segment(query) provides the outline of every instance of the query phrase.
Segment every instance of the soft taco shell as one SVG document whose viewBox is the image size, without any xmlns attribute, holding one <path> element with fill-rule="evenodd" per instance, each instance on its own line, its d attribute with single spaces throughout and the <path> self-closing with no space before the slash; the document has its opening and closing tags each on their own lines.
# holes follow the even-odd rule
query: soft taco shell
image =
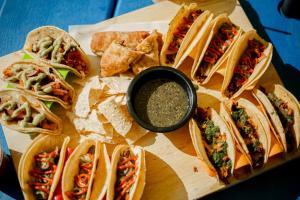
<svg viewBox="0 0 300 200">
<path fill-rule="evenodd" d="M 66 194 L 67 191 L 72 191 L 72 190 L 74 186 L 74 178 L 77 174 L 78 176 L 79 170 L 80 156 L 87 153 L 90 148 L 90 147 L 94 146 L 95 147 L 95 151 L 94 156 L 93 165 L 88 185 L 88 189 L 86 195 L 86 200 L 90 199 L 92 185 L 94 179 L 97 162 L 99 158 L 100 150 L 99 142 L 95 140 L 91 139 L 85 139 L 83 142 L 78 145 L 69 158 L 66 163 L 65 166 L 62 177 L 62 187 L 63 199 L 67 200 L 70 199 Z M 98 177 L 98 179 L 102 179 L 106 177 L 104 177 Z"/>
<path fill-rule="evenodd" d="M 39 133 L 52 135 L 56 135 L 61 133 L 62 129 L 62 123 L 61 119 L 50 111 L 45 104 L 38 100 L 33 96 L 23 91 L 15 89 L 6 89 L 8 90 L 4 90 L 0 91 L 0 99 L 4 97 L 4 98 L 8 98 L 7 97 L 16 102 L 21 102 L 19 101 L 24 100 L 29 103 L 31 109 L 35 109 L 38 113 L 45 114 L 46 118 L 47 119 L 51 122 L 57 126 L 54 130 L 46 129 L 38 127 L 19 127 L 18 122 L 12 121 L 11 122 L 3 120 L 1 116 L 0 120 L 1 124 L 7 127 L 20 132 L 27 133 Z M 1 106 L 1 102 L 0 100 L 0 104 Z"/>
<path fill-rule="evenodd" d="M 71 102 L 74 102 L 75 94 L 74 88 L 70 85 L 63 79 L 60 76 L 56 70 L 55 70 L 50 66 L 41 62 L 40 62 L 32 60 L 30 61 L 22 61 L 16 62 L 7 67 L 4 71 L 8 69 L 10 69 L 17 65 L 33 66 L 37 67 L 49 77 L 54 78 L 54 82 L 58 82 L 64 87 L 62 88 L 67 89 L 69 94 L 71 98 Z M 45 94 L 40 94 L 30 89 L 26 89 L 24 85 L 25 84 L 20 84 L 12 82 L 8 80 L 3 75 L 2 79 L 5 81 L 8 81 L 10 85 L 11 85 L 15 88 L 22 89 L 20 90 L 25 90 L 30 94 L 41 100 L 55 102 L 59 103 L 62 106 L 67 109 L 71 107 L 71 104 L 68 103 L 57 97 L 51 95 Z"/>
<path fill-rule="evenodd" d="M 292 109 L 293 110 L 294 118 L 294 123 L 292 127 L 292 133 L 293 133 L 296 140 L 296 148 L 300 147 L 299 146 L 300 140 L 300 106 L 298 101 L 295 96 L 283 87 L 282 85 L 278 84 L 270 85 L 272 84 L 270 84 L 263 85 L 263 89 L 264 88 L 266 93 L 273 93 L 276 97 L 280 99 L 284 102 L 287 103 L 288 107 Z M 277 113 L 275 109 L 268 98 L 262 91 L 256 90 L 256 96 L 260 101 L 263 105 L 270 117 L 270 121 L 271 121 L 279 136 L 282 142 L 285 147 L 287 150 L 287 146 L 284 128 Z"/>
<path fill-rule="evenodd" d="M 128 148 L 130 148 L 130 151 L 135 154 L 139 158 L 137 159 L 138 165 L 138 170 L 136 174 L 136 178 L 135 182 L 131 187 L 129 199 L 132 200 L 137 200 L 141 198 L 144 189 L 146 176 L 146 171 L 145 154 L 144 150 L 139 147 L 137 147 L 133 148 L 126 145 L 118 145 L 114 150 L 113 154 L 112 155 L 111 168 L 107 193 L 107 199 L 110 200 L 116 199 L 114 198 L 115 192 L 115 185 L 117 177 L 116 173 L 117 169 L 117 165 L 119 161 L 121 152 L 122 152 Z"/>
<path fill-rule="evenodd" d="M 264 150 L 265 150 L 264 157 L 264 163 L 266 163 L 268 159 L 268 157 L 270 150 L 271 137 L 270 128 L 268 123 L 267 120 L 263 114 L 254 104 L 247 100 L 243 98 L 241 98 L 237 100 L 237 102 L 238 106 L 244 108 L 247 114 L 251 120 L 254 124 L 254 126 L 258 135 L 259 140 L 262 145 Z M 234 127 L 235 131 L 234 132 L 237 143 L 241 146 L 251 162 L 250 162 L 252 165 L 252 160 L 248 149 L 244 140 L 238 130 L 234 122 L 231 118 L 231 107 L 233 104 L 233 102 L 229 102 L 229 109 L 228 107 L 227 109 L 225 104 L 223 105 L 225 109 L 221 112 L 229 112 L 226 114 L 222 113 L 222 116 L 224 116 L 224 119 L 229 121 L 231 127 Z"/>
<path fill-rule="evenodd" d="M 231 98 L 235 98 L 239 96 L 244 90 L 249 90 L 253 89 L 253 88 L 260 77 L 261 77 L 268 67 L 270 63 L 272 55 L 273 47 L 271 43 L 267 42 L 260 37 L 256 32 L 255 30 L 251 30 L 242 35 L 236 42 L 236 44 L 232 52 L 228 58 L 228 60 L 225 73 L 223 82 L 221 90 L 222 95 L 226 97 L 225 93 L 230 83 L 233 76 L 235 67 L 238 63 L 245 50 L 247 49 L 248 45 L 248 40 L 256 39 L 266 47 L 263 53 L 264 57 L 261 59 L 259 63 L 257 63 L 252 73 L 248 79 L 248 80 L 244 82 L 242 86 L 231 96 Z"/>
<path fill-rule="evenodd" d="M 167 60 L 166 56 L 167 54 L 168 48 L 173 39 L 176 29 L 181 25 L 182 21 L 185 17 L 188 17 L 191 12 L 198 10 L 200 10 L 195 3 L 193 3 L 188 6 L 187 5 L 183 5 L 179 10 L 176 15 L 172 20 L 169 25 L 169 28 L 167 34 L 164 39 L 164 43 L 162 49 L 160 57 L 160 61 L 162 65 L 169 66 L 176 66 L 183 54 L 187 49 L 188 47 L 191 48 L 189 45 L 194 38 L 200 31 L 205 21 L 210 13 L 209 11 L 205 11 L 201 14 L 198 17 L 193 23 L 186 34 L 177 52 L 177 54 L 175 58 L 174 63 L 168 63 Z"/>
<path fill-rule="evenodd" d="M 221 66 L 225 65 L 228 58 L 236 42 L 242 33 L 242 30 L 237 26 L 232 23 L 228 17 L 227 14 L 222 14 L 218 16 L 211 22 L 212 28 L 208 28 L 208 31 L 210 31 L 208 38 L 206 41 L 206 43 L 202 43 L 204 47 L 200 49 L 203 49 L 199 52 L 200 54 L 199 59 L 195 62 L 194 63 L 192 67 L 192 72 L 191 76 L 194 81 L 196 78 L 196 73 L 203 59 L 207 49 L 214 36 L 217 34 L 222 24 L 226 23 L 231 24 L 235 26 L 237 30 L 237 34 L 234 37 L 231 43 L 224 54 L 222 55 L 210 70 L 210 71 L 206 78 L 200 85 L 205 84 L 209 81 L 212 76 Z"/>
<path fill-rule="evenodd" d="M 32 51 L 33 47 L 34 44 L 42 38 L 48 36 L 54 39 L 57 39 L 58 37 L 62 37 L 63 42 L 67 44 L 71 44 L 75 45 L 80 54 L 81 58 L 84 62 L 86 64 L 87 70 L 87 72 L 90 68 L 90 63 L 88 58 L 84 51 L 82 50 L 80 46 L 68 33 L 63 30 L 53 26 L 42 26 L 29 32 L 26 39 L 23 49 L 25 52 L 35 59 L 39 60 L 48 64 L 49 64 L 55 68 L 62 68 L 67 69 L 71 71 L 77 76 L 81 78 L 84 78 L 87 74 L 77 71 L 76 69 L 66 65 L 53 62 L 51 60 L 43 58 L 40 58 L 37 54 Z"/>
<path fill-rule="evenodd" d="M 35 199 L 34 195 L 31 188 L 28 183 L 31 181 L 30 171 L 34 169 L 34 165 L 33 163 L 35 155 L 39 153 L 44 151 L 48 152 L 53 151 L 56 147 L 60 147 L 60 154 L 56 172 L 54 176 L 53 181 L 48 198 L 48 200 L 51 200 L 63 170 L 64 163 L 66 151 L 70 138 L 63 136 L 46 136 L 38 137 L 33 141 L 33 146 L 32 144 L 23 155 L 20 160 L 19 168 L 18 170 L 20 179 L 20 184 L 23 190 L 24 198 L 29 200 L 31 199 Z"/>
<path fill-rule="evenodd" d="M 217 171 L 210 161 L 208 157 L 206 152 L 204 143 L 201 132 L 198 126 L 196 121 L 192 118 L 189 123 L 189 130 L 192 140 L 195 149 L 198 157 L 200 160 L 204 161 L 210 170 L 209 173 L 211 175 L 217 175 Z M 226 141 L 228 145 L 227 152 L 230 159 L 232 163 L 231 174 L 233 174 L 234 167 L 235 161 L 235 148 L 234 141 L 230 132 L 226 124 L 223 120 L 214 109 L 210 108 L 209 107 L 208 111 L 210 114 L 210 119 L 214 122 L 215 126 L 219 127 L 222 134 L 226 135 Z"/>
</svg>

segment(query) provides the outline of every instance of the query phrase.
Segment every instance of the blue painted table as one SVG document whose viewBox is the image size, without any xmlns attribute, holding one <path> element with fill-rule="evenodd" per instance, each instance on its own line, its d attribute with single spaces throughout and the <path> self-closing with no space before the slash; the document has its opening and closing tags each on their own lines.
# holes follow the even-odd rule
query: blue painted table
<svg viewBox="0 0 300 200">
<path fill-rule="evenodd" d="M 59 1 L 58 0 L 48 1 L 30 0 L 32 1 L 12 0 L 0 0 L 0 56 L 17 50 L 21 48 L 27 32 L 39 26 L 46 25 L 55 25 L 67 30 L 68 25 L 73 24 L 91 24 L 141 8 L 152 4 L 152 0 L 93 0 L 81 1 L 77 0 Z M 300 56 L 300 21 L 293 19 L 288 19 L 281 16 L 277 10 L 278 0 L 248 0 L 250 1 L 240 0 L 241 5 L 246 12 L 250 20 L 260 35 L 273 43 L 275 48 L 272 62 L 275 66 L 286 86 L 290 90 L 300 99 L 300 90 L 296 87 L 300 85 L 300 65 L 298 61 Z M 296 199 L 300 194 L 299 182 L 300 174 L 300 159 L 298 159 L 244 183 L 209 196 L 205 199 Z M 0 179 L 0 200 L 5 199 L 22 199 L 21 193 L 13 167 L 11 166 L 5 177 Z M 0 134 L 0 140 L 5 152 L 10 155 L 1 129 Z"/>
</svg>

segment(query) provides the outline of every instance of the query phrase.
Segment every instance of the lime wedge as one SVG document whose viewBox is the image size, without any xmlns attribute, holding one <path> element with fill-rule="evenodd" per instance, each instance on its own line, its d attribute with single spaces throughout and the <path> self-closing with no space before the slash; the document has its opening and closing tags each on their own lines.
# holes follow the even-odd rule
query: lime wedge
<svg viewBox="0 0 300 200">
<path fill-rule="evenodd" d="M 29 60 L 33 58 L 28 54 L 24 54 L 24 55 L 22 59 L 25 60 Z"/>
</svg>

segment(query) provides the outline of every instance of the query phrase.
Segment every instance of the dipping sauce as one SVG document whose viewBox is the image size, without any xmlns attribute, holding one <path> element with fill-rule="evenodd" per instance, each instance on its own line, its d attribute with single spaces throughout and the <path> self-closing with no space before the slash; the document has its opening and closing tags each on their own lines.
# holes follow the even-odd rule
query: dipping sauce
<svg viewBox="0 0 300 200">
<path fill-rule="evenodd" d="M 134 107 L 136 112 L 143 121 L 152 125 L 156 127 L 169 127 L 177 123 L 184 117 L 188 110 L 189 104 L 189 100 L 186 91 L 176 82 L 172 80 L 168 79 L 155 79 L 147 82 L 139 89 L 134 100 Z"/>
</svg>

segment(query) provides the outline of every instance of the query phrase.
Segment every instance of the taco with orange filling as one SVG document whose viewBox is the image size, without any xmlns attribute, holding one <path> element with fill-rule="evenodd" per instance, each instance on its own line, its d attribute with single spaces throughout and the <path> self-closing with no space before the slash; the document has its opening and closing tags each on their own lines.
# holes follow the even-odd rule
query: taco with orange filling
<svg viewBox="0 0 300 200">
<path fill-rule="evenodd" d="M 238 40 L 236 45 L 229 57 L 221 90 L 221 93 L 225 96 L 229 98 L 235 98 L 240 95 L 244 91 L 253 89 L 253 88 L 259 79 L 264 73 L 268 67 L 271 61 L 272 55 L 272 44 L 265 41 L 253 30 L 247 32 L 241 36 Z"/>
<path fill-rule="evenodd" d="M 0 113 L 1 117 L 0 120 L 1 124 L 15 130 L 25 133 L 39 133 L 55 135 L 60 134 L 62 130 L 62 123 L 61 119 L 50 111 L 43 103 L 38 100 L 33 96 L 23 91 L 15 89 L 9 89 L 0 91 Z"/>
<path fill-rule="evenodd" d="M 32 144 L 28 149 L 22 156 L 19 165 L 18 174 L 21 186 L 25 199 L 30 199 L 49 200 L 53 199 L 54 193 L 58 185 L 63 169 L 66 155 L 66 151 L 70 138 L 62 136 L 43 136 L 35 139 Z"/>
<path fill-rule="evenodd" d="M 237 101 L 232 101 L 228 103 L 229 105 L 224 104 L 226 103 L 221 103 L 221 109 L 220 114 L 232 129 L 236 142 L 242 147 L 242 151 L 247 157 L 253 168 L 261 168 L 267 162 L 271 144 L 271 137 L 270 128 L 268 123 L 265 117 L 261 111 L 252 103 L 245 99 L 241 98 Z"/>
<path fill-rule="evenodd" d="M 67 69 L 73 72 L 77 77 L 83 78 L 87 75 L 90 67 L 90 64 L 87 56 L 81 48 L 79 44 L 66 32 L 56 27 L 50 26 L 44 26 L 33 30 L 30 32 L 28 34 L 23 48 L 25 52 L 35 59 L 49 64 L 55 68 L 62 69 Z"/>
<path fill-rule="evenodd" d="M 112 157 L 112 161 L 110 177 L 107 194 L 107 199 L 109 200 L 118 199 L 116 200 L 127 199 L 140 199 L 142 195 L 144 189 L 145 183 L 146 170 L 145 161 L 145 151 L 138 147 L 133 148 L 129 146 L 125 145 L 120 145 L 115 148 Z"/>
<path fill-rule="evenodd" d="M 235 150 L 234 141 L 228 128 L 226 124 L 218 114 L 213 108 L 207 108 L 205 109 L 198 107 L 193 117 L 189 123 L 189 129 L 193 144 L 198 156 L 207 166 L 208 171 L 211 176 L 216 176 L 225 183 L 229 183 L 229 179 L 233 174 L 234 166 L 236 157 Z"/>
<path fill-rule="evenodd" d="M 80 200 L 97 199 L 102 200 L 106 192 L 107 186 L 107 181 L 109 166 L 109 160 L 106 149 L 105 145 L 96 140 L 90 139 L 85 139 L 82 143 L 78 145 L 67 162 L 65 166 L 62 178 L 62 188 L 63 198 L 66 200 Z"/>
<path fill-rule="evenodd" d="M 52 67 L 45 64 L 39 63 L 35 61 L 20 61 L 13 64 L 4 69 L 3 74 L 3 80 L 9 83 L 9 85 L 22 90 L 26 90 L 27 92 L 41 100 L 48 101 L 53 101 L 58 103 L 65 108 L 71 107 L 75 97 L 75 92 L 73 88 L 67 82 L 62 79 L 58 73 Z"/>
<path fill-rule="evenodd" d="M 236 42 L 240 36 L 242 32 L 240 28 L 232 23 L 226 14 L 222 14 L 215 18 L 211 23 L 213 26 L 211 31 L 205 44 L 201 54 L 197 62 L 194 62 L 194 65 L 192 69 L 192 78 L 200 84 L 204 84 L 208 82 L 212 75 L 223 65 L 225 61 L 227 61 L 228 57 Z"/>
<path fill-rule="evenodd" d="M 254 90 L 254 94 L 260 103 L 266 111 L 269 120 L 271 125 L 273 126 L 275 130 L 276 136 L 283 146 L 286 152 L 290 152 L 298 149 L 300 141 L 300 108 L 298 100 L 288 91 L 282 86 L 278 84 L 268 85 L 261 87 L 258 89 Z"/>
<path fill-rule="evenodd" d="M 204 26 L 206 20 L 211 13 L 208 11 L 203 11 L 196 6 L 198 5 L 193 3 L 188 6 L 184 5 L 180 8 L 176 15 L 169 24 L 169 28 L 166 36 L 165 36 L 160 57 L 160 61 L 162 65 L 169 66 L 175 66 L 180 60 L 182 56 L 187 49 L 188 48 L 193 48 L 189 46 L 196 35 L 201 33 L 204 31 L 200 31 Z"/>
</svg>

